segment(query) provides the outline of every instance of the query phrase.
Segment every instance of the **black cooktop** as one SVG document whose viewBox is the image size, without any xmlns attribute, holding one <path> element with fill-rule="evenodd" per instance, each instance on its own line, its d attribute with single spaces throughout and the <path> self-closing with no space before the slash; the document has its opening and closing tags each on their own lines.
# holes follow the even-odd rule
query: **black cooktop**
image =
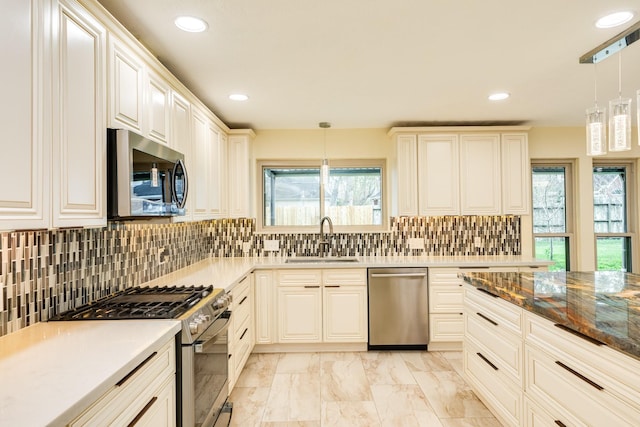
<svg viewBox="0 0 640 427">
<path fill-rule="evenodd" d="M 93 302 L 59 314 L 48 320 L 54 321 L 61 320 L 98 320 L 121 319 L 176 319 L 212 292 L 213 286 L 191 286 L 189 287 L 136 287 L 121 291 Z"/>
</svg>

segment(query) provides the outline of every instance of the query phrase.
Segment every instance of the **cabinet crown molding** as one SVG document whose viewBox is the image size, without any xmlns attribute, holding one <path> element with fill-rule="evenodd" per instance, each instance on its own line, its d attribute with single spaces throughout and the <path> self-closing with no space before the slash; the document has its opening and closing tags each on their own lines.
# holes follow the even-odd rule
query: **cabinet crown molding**
<svg viewBox="0 0 640 427">
<path fill-rule="evenodd" d="M 516 131 L 521 132 L 530 130 L 532 126 L 439 126 L 435 127 L 392 127 L 387 134 L 389 136 L 393 136 L 397 134 L 410 133 L 416 134 L 417 133 L 429 133 L 433 132 L 448 133 L 473 132 L 511 132 Z"/>
</svg>

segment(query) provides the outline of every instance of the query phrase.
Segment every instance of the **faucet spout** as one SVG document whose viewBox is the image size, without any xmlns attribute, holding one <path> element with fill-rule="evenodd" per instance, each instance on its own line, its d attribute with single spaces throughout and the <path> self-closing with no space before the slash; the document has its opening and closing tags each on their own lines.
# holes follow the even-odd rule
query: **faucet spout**
<svg viewBox="0 0 640 427">
<path fill-rule="evenodd" d="M 324 257 L 326 249 L 329 248 L 330 242 L 325 239 L 324 228 L 324 224 L 326 221 L 329 225 L 329 236 L 332 237 L 334 232 L 333 227 L 332 221 L 328 215 L 320 219 L 320 232 L 319 249 L 319 253 L 320 257 Z"/>
</svg>

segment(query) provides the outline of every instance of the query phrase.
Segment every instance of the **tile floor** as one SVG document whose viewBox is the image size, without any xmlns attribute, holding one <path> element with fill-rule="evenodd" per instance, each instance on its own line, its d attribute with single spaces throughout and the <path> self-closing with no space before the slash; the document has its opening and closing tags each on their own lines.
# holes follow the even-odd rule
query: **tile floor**
<svg viewBox="0 0 640 427">
<path fill-rule="evenodd" d="M 292 353 L 252 354 L 230 397 L 234 405 L 232 426 L 298 427 L 417 426 L 442 427 L 500 427 L 501 425 L 471 390 L 461 376 L 462 366 L 461 352 L 349 352 L 345 353 Z"/>
</svg>

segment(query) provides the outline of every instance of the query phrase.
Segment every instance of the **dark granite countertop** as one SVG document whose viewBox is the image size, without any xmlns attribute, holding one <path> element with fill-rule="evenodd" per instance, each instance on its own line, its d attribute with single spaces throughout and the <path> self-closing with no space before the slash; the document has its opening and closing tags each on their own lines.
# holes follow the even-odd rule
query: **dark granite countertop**
<svg viewBox="0 0 640 427">
<path fill-rule="evenodd" d="M 503 299 L 552 321 L 584 334 L 628 355 L 640 360 L 640 273 L 603 272 L 545 272 L 523 273 L 460 273 L 465 282 L 499 296 Z"/>
</svg>

